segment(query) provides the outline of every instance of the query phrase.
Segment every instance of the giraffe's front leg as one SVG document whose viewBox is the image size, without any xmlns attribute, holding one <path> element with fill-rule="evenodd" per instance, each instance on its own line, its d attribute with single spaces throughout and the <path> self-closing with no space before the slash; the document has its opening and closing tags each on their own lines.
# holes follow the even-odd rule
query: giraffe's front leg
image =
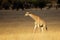
<svg viewBox="0 0 60 40">
<path fill-rule="evenodd" d="M 38 28 L 40 28 L 39 23 L 38 26 L 37 24 Z"/>
<path fill-rule="evenodd" d="M 35 32 L 37 27 L 37 23 L 35 21 L 34 25 L 35 24 L 33 31 L 33 34 Z"/>
</svg>

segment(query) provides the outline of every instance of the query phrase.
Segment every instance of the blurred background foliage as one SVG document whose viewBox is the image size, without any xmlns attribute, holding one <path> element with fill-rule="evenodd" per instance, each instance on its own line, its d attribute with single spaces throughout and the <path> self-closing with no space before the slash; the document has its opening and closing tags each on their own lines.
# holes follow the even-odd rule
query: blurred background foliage
<svg viewBox="0 0 60 40">
<path fill-rule="evenodd" d="M 59 6 L 60 8 L 60 4 L 60 0 L 0 0 L 0 9 L 7 9 L 12 8 L 13 9 L 17 9 L 22 8 L 20 9 L 30 8 L 34 7 L 35 8 L 41 8 L 41 9 L 47 6 L 47 3 L 49 8 L 53 6 L 54 8 L 54 5 L 57 9 L 57 6 L 58 6 Z M 58 5 L 56 4 L 59 4 L 59 5 Z"/>
</svg>

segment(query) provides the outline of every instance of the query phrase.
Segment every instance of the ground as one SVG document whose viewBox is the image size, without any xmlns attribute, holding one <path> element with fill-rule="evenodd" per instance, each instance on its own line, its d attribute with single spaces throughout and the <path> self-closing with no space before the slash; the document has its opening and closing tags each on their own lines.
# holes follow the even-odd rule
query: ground
<svg viewBox="0 0 60 40">
<path fill-rule="evenodd" d="M 42 9 L 44 10 L 36 9 L 27 9 L 23 11 L 21 10 L 18 11 L 14 10 L 0 10 L 0 40 L 60 40 L 60 9 L 56 10 L 55 8 L 50 8 L 52 9 Z M 36 32 L 33 34 L 34 20 L 29 17 L 25 17 L 24 15 L 26 11 L 30 11 L 35 14 L 39 16 L 47 22 L 48 31 L 41 32 L 39 28 L 37 28 Z"/>
</svg>

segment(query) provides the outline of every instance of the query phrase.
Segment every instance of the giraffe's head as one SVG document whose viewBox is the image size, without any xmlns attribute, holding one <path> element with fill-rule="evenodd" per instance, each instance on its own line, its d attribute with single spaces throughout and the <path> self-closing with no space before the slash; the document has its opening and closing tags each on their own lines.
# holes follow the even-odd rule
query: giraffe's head
<svg viewBox="0 0 60 40">
<path fill-rule="evenodd" d="M 25 16 L 27 16 L 31 13 L 29 12 L 27 12 L 26 11 Z"/>
</svg>

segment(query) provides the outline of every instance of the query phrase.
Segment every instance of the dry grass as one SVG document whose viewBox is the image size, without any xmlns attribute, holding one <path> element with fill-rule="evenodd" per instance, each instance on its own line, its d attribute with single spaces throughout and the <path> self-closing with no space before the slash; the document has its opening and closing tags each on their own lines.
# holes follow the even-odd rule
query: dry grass
<svg viewBox="0 0 60 40">
<path fill-rule="evenodd" d="M 22 33 L 10 34 L 6 34 L 0 35 L 0 40 L 60 40 L 60 32 L 45 32 L 43 33 L 34 33 L 36 34 L 28 33 Z"/>
<path fill-rule="evenodd" d="M 56 27 L 57 28 L 52 30 L 53 27 L 50 27 L 50 28 L 48 27 L 48 31 L 40 32 L 39 29 L 33 34 L 33 32 L 32 32 L 33 28 L 29 26 L 29 27 L 25 27 L 24 29 L 23 27 L 7 27 L 7 28 L 0 28 L 0 40 L 60 40 L 60 32 L 57 30 L 56 29 L 59 29 Z M 56 30 L 56 31 L 55 31 Z"/>
</svg>

